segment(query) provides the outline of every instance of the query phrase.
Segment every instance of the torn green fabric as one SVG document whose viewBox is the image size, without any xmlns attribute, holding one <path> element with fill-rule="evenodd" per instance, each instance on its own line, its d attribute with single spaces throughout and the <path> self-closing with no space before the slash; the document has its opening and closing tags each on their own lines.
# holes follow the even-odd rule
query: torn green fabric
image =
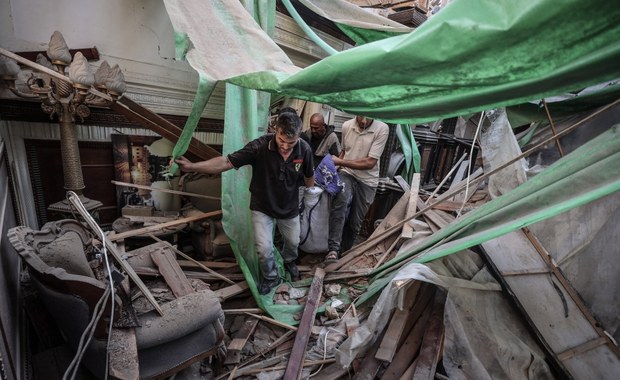
<svg viewBox="0 0 620 380">
<path fill-rule="evenodd" d="M 289 13 L 298 25 L 311 40 L 317 45 L 330 55 L 336 54 L 338 50 L 336 50 L 324 41 L 310 28 L 299 14 L 290 1 L 291 0 L 281 0 L 285 6 Z"/>
<path fill-rule="evenodd" d="M 222 174 L 222 195 L 223 225 L 241 269 L 251 291 L 259 306 L 277 320 L 292 325 L 299 324 L 293 317 L 304 309 L 299 305 L 277 305 L 272 302 L 274 290 L 266 296 L 259 295 L 258 288 L 261 278 L 254 242 L 253 230 L 251 219 L 249 189 L 252 173 L 251 166 L 246 166 L 236 170 L 230 170 Z M 226 89 L 224 137 L 223 155 L 228 154 L 241 148 L 248 142 L 258 137 L 260 131 L 268 121 L 270 96 L 266 93 L 227 84 Z M 267 28 L 269 33 L 273 33 L 273 21 L 275 17 L 275 0 L 255 3 L 248 0 L 246 6 L 249 12 Z M 274 247 L 274 253 L 281 277 L 285 278 L 282 260 L 279 253 Z"/>
<path fill-rule="evenodd" d="M 578 93 L 564 95 L 562 100 L 554 100 L 555 97 L 546 99 L 548 109 L 551 116 L 556 123 L 562 118 L 603 106 L 612 102 L 620 98 L 620 83 L 616 81 L 611 83 L 606 84 L 582 91 Z M 506 108 L 507 113 L 511 124 L 514 128 L 538 121 L 548 124 L 548 118 L 543 105 L 539 101 L 535 104 L 531 102 L 516 105 Z"/>
<path fill-rule="evenodd" d="M 411 33 L 374 42 L 338 53 L 280 81 L 262 73 L 248 73 L 229 80 L 244 87 L 276 92 L 333 106 L 353 114 L 364 115 L 395 123 L 413 123 L 436 120 L 525 102 L 575 90 L 620 77 L 620 7 L 609 1 L 593 0 L 585 8 L 582 1 L 574 0 L 557 1 L 547 0 L 460 0 L 451 4 Z"/>
<path fill-rule="evenodd" d="M 396 36 L 400 35 L 403 33 L 385 31 L 381 30 L 367 29 L 355 27 L 345 24 L 340 23 L 336 23 L 336 26 L 344 33 L 355 42 L 357 46 L 367 43 L 377 41 Z"/>
<path fill-rule="evenodd" d="M 298 0 L 308 9 L 318 15 L 335 23 L 336 26 L 359 45 L 411 32 L 413 29 L 391 20 L 388 18 L 371 12 L 364 9 L 345 0 Z"/>
<path fill-rule="evenodd" d="M 217 81 L 222 81 L 232 77 L 251 72 L 263 75 L 277 81 L 299 70 L 282 50 L 262 28 L 260 24 L 274 28 L 275 16 L 264 18 L 265 16 L 252 17 L 253 9 L 260 9 L 271 4 L 273 0 L 245 2 L 222 0 L 163 0 L 174 29 L 177 44 L 177 53 L 187 50 L 186 57 L 187 61 L 201 76 Z"/>
<path fill-rule="evenodd" d="M 200 76 L 198 87 L 189 117 L 187 119 L 182 132 L 172 151 L 172 157 L 176 159 L 184 154 L 189 147 L 195 130 L 211 95 L 217 83 L 216 81 L 211 81 L 204 77 Z M 169 169 L 170 175 L 175 175 L 178 170 L 178 164 L 173 163 Z"/>
<path fill-rule="evenodd" d="M 396 130 L 396 135 L 402 150 L 405 157 L 406 166 L 401 174 L 402 177 L 409 183 L 411 183 L 413 173 L 420 173 L 421 167 L 421 157 L 410 125 L 397 125 Z"/>
<path fill-rule="evenodd" d="M 254 20 L 238 10 L 238 1 L 164 0 L 177 34 L 185 32 L 192 43 L 186 59 L 203 76 L 248 88 L 262 90 L 331 105 L 346 111 L 396 123 L 412 123 L 436 120 L 529 101 L 575 90 L 620 77 L 620 7 L 610 1 L 592 0 L 586 7 L 578 0 L 460 0 L 451 4 L 412 33 L 371 43 L 336 54 L 299 72 L 280 48 L 261 31 Z M 529 214 L 520 214 L 514 207 L 506 206 L 513 214 L 506 215 L 495 209 L 504 196 L 480 208 L 490 215 L 474 211 L 455 224 L 469 233 L 479 233 L 472 226 L 478 225 L 472 215 L 490 218 L 490 222 L 504 221 L 499 228 L 514 229 L 616 190 L 619 182 L 608 183 L 598 176 L 614 176 L 618 167 L 617 153 L 606 148 L 615 166 L 593 163 L 594 179 L 600 186 L 587 189 L 568 199 L 548 197 L 543 205 L 538 198 L 527 197 L 529 203 L 519 203 Z M 248 171 L 225 172 L 222 192 L 226 231 L 253 291 L 256 268 L 249 245 L 254 239 L 244 234 L 244 223 L 249 223 L 247 203 Z M 241 147 L 256 131 L 256 125 L 241 124 L 249 109 L 231 108 L 239 95 L 232 95 L 226 111 L 225 153 Z M 556 193 L 584 186 L 582 177 L 563 180 Z M 439 257 L 452 251 L 435 249 L 424 255 L 424 259 Z M 537 186 L 538 176 L 505 196 L 520 194 L 521 187 Z M 381 274 L 390 271 L 397 262 L 390 262 L 381 267 Z M 269 312 L 277 318 L 291 317 L 290 313 Z M 576 162 L 574 153 L 558 162 Z M 450 226 L 450 234 L 437 236 L 461 238 Z M 515 225 L 505 221 L 515 215 L 521 215 Z M 545 178 L 553 175 L 547 170 L 539 175 Z M 260 119 L 260 111 L 256 107 L 256 121 Z M 540 210 L 530 209 L 537 204 Z"/>
<path fill-rule="evenodd" d="M 410 248 L 405 242 L 399 252 L 399 256 L 376 269 L 371 275 L 377 278 L 384 277 L 406 261 L 425 263 L 479 244 L 520 228 L 557 215 L 620 190 L 620 173 L 617 169 L 620 164 L 620 125 L 616 125 L 561 159 L 540 173 L 510 192 L 487 203 L 458 219 L 432 235 L 419 245 Z M 373 284 L 368 291 L 377 291 L 379 286 Z"/>
</svg>

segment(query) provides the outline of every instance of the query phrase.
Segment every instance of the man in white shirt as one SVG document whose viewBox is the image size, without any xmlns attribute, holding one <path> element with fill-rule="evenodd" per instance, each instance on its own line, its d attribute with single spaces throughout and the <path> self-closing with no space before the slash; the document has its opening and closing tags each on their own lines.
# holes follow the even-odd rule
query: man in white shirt
<svg viewBox="0 0 620 380">
<path fill-rule="evenodd" d="M 375 195 L 379 177 L 380 158 L 386 145 L 389 133 L 389 127 L 385 123 L 362 116 L 356 116 L 356 118 L 346 121 L 342 127 L 342 149 L 339 156 L 333 156 L 334 163 L 341 168 L 339 172 L 340 178 L 344 184 L 344 188 L 332 201 L 329 225 L 330 230 L 328 243 L 329 251 L 325 259 L 327 263 L 337 261 L 340 253 L 349 250 L 353 245 L 361 227 L 362 222 Z M 347 219 L 347 206 L 350 202 L 350 211 Z"/>
</svg>

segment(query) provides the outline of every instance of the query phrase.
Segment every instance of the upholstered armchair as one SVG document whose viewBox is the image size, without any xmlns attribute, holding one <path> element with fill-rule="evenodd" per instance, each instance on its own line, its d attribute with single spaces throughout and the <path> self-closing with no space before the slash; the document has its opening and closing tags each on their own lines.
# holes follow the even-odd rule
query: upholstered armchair
<svg viewBox="0 0 620 380">
<path fill-rule="evenodd" d="M 45 224 L 39 232 L 26 227 L 16 227 L 9 230 L 8 237 L 16 251 L 25 260 L 32 283 L 45 307 L 53 318 L 66 341 L 74 350 L 78 349 L 81 335 L 91 320 L 97 304 L 106 291 L 108 281 L 103 274 L 101 252 L 94 246 L 92 237 L 82 224 L 74 220 L 64 220 Z M 223 340 L 224 334 L 223 327 L 224 315 L 217 296 L 209 289 L 194 291 L 190 286 L 190 292 L 160 305 L 163 316 L 153 310 L 137 316 L 137 325 L 134 328 L 140 378 L 163 378 L 175 373 L 195 362 L 214 354 L 224 352 Z M 106 371 L 106 351 L 108 347 L 108 328 L 111 301 L 107 301 L 103 316 L 94 330 L 94 335 L 82 359 L 82 365 L 99 378 L 103 378 Z M 120 288 L 115 300 L 115 322 L 122 311 L 128 307 L 129 297 L 120 297 Z"/>
</svg>

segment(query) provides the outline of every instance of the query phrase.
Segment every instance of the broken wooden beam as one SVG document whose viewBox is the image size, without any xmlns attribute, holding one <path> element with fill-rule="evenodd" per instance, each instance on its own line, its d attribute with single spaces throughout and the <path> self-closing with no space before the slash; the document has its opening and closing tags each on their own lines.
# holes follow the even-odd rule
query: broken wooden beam
<svg viewBox="0 0 620 380">
<path fill-rule="evenodd" d="M 157 114 L 128 98 L 126 94 L 110 105 L 111 109 L 125 116 L 130 120 L 138 123 L 164 137 L 171 141 L 177 141 L 182 134 L 183 129 L 179 127 Z M 193 137 L 187 150 L 202 160 L 207 160 L 221 155 L 218 151 Z"/>
<path fill-rule="evenodd" d="M 414 173 L 412 180 L 409 194 L 409 198 L 406 210 L 405 218 L 409 218 L 416 213 L 417 207 L 418 195 L 420 183 L 420 173 Z M 405 223 L 403 226 L 400 237 L 402 238 L 409 239 L 413 236 L 413 231 L 412 227 L 409 223 Z"/>
<path fill-rule="evenodd" d="M 222 301 L 239 294 L 249 289 L 249 287 L 246 281 L 242 281 L 233 285 L 223 288 L 214 291 L 217 297 Z"/>
<path fill-rule="evenodd" d="M 155 188 L 151 186 L 142 185 L 111 180 L 110 182 L 115 185 L 119 186 L 132 187 L 139 189 L 154 191 L 178 195 L 190 197 L 202 198 L 206 199 L 221 200 L 221 197 L 217 197 L 200 194 L 192 193 L 176 190 L 167 189 L 163 188 Z"/>
<path fill-rule="evenodd" d="M 197 261 L 188 255 L 172 246 L 173 245 L 168 242 L 160 239 L 152 234 L 147 234 L 150 238 L 166 245 L 179 255 L 185 258 L 206 271 L 212 275 L 234 286 L 235 282 L 223 275 L 217 272 Z"/>
<path fill-rule="evenodd" d="M 285 379 L 293 379 L 300 380 L 307 344 L 310 337 L 311 328 L 315 319 L 316 311 L 318 308 L 322 293 L 322 289 L 323 279 L 325 275 L 325 271 L 321 268 L 317 267 L 315 271 L 314 278 L 309 291 L 308 297 L 299 326 L 295 341 L 284 376 Z"/>
<path fill-rule="evenodd" d="M 186 276 L 178 264 L 173 254 L 170 250 L 160 248 L 150 253 L 151 258 L 158 268 L 158 269 L 167 284 L 175 296 L 179 298 L 195 292 Z"/>
<path fill-rule="evenodd" d="M 224 373 L 215 378 L 214 380 L 220 380 L 226 378 L 235 378 L 238 373 L 239 372 L 243 373 L 244 368 L 254 361 L 260 358 L 263 358 L 266 354 L 275 349 L 285 342 L 289 340 L 295 331 L 289 330 L 280 337 L 266 347 L 260 350 L 255 355 L 250 358 L 239 364 L 232 370 Z"/>
<path fill-rule="evenodd" d="M 425 284 L 425 290 L 421 294 L 426 294 L 423 300 L 421 296 L 414 308 L 420 317 L 412 320 L 416 324 L 408 323 L 410 329 L 404 328 L 407 332 L 406 336 L 399 346 L 397 351 L 391 362 L 384 372 L 384 376 L 390 378 L 400 378 L 403 373 L 408 369 L 413 361 L 416 357 L 423 340 L 424 332 L 427 327 L 427 323 L 431 314 L 431 309 L 428 305 L 428 301 L 427 297 L 433 297 L 437 291 L 434 285 Z"/>
<path fill-rule="evenodd" d="M 412 379 L 417 380 L 434 380 L 437 365 L 442 355 L 444 335 L 445 331 L 443 321 L 443 317 L 446 298 L 446 293 L 442 290 L 438 289 L 435 293 L 427 326 L 425 330 L 423 339 L 421 343 L 420 352 L 416 360 L 414 373 Z"/>
<path fill-rule="evenodd" d="M 217 216 L 222 216 L 222 210 L 212 211 L 213 212 L 202 213 L 188 217 L 182 218 L 168 222 L 152 226 L 146 227 L 140 229 L 132 230 L 110 236 L 108 239 L 113 242 L 114 241 L 131 237 L 145 235 L 153 233 L 169 227 L 177 226 L 178 225 L 188 223 L 195 221 Z"/>
<path fill-rule="evenodd" d="M 236 364 L 240 363 L 241 359 L 241 352 L 247 342 L 249 338 L 253 333 L 258 323 L 259 319 L 250 319 L 245 321 L 242 327 L 233 338 L 229 344 L 227 348 L 227 352 L 226 357 L 224 364 Z"/>
<path fill-rule="evenodd" d="M 261 320 L 272 324 L 276 326 L 282 327 L 289 330 L 293 331 L 297 331 L 299 329 L 298 328 L 276 320 L 268 317 L 251 313 L 247 312 L 245 314 Z"/>
<path fill-rule="evenodd" d="M 401 310 L 397 308 L 393 313 L 388 325 L 380 346 L 374 358 L 384 361 L 391 362 L 398 348 L 399 343 L 402 343 L 401 337 L 408 332 L 405 328 L 407 325 L 407 320 L 410 318 L 417 318 L 417 316 L 410 312 L 416 303 L 415 300 L 421 285 L 421 281 L 413 281 L 413 284 L 409 286 L 405 293 L 405 301 L 410 303 Z"/>
</svg>

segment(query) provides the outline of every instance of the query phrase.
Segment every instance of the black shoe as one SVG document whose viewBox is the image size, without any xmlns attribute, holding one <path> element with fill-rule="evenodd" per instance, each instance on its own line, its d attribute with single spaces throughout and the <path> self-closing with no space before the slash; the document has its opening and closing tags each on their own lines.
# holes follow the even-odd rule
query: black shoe
<svg viewBox="0 0 620 380">
<path fill-rule="evenodd" d="M 300 280 L 300 274 L 297 266 L 295 262 L 293 260 L 292 262 L 286 263 L 284 264 L 286 269 L 289 273 L 291 277 L 291 282 L 295 282 Z"/>
<path fill-rule="evenodd" d="M 259 292 L 261 295 L 265 295 L 269 293 L 271 289 L 281 284 L 282 283 L 282 279 L 280 277 L 276 277 L 278 278 L 271 280 L 265 279 L 264 278 L 259 287 Z"/>
</svg>

